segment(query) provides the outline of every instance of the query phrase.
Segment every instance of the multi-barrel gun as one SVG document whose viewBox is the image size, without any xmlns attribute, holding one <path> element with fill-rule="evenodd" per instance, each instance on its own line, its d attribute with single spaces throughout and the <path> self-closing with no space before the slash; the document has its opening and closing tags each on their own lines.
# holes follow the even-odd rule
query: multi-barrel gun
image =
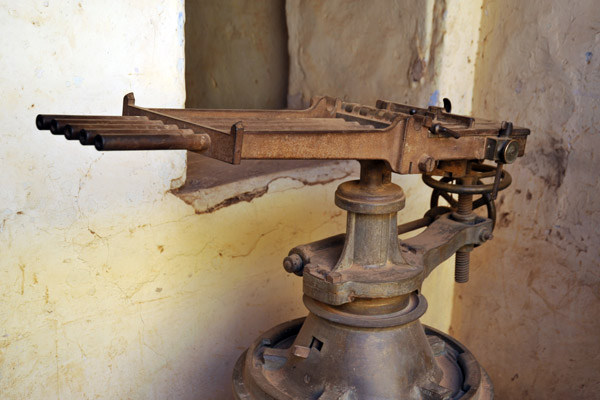
<svg viewBox="0 0 600 400">
<path fill-rule="evenodd" d="M 282 324 L 263 334 L 240 358 L 234 371 L 233 388 L 238 399 L 398 399 L 489 399 L 492 395 L 491 382 L 470 352 L 450 336 L 423 326 L 418 321 L 428 307 L 420 289 L 423 281 L 438 264 L 456 254 L 455 281 L 468 282 L 470 251 L 491 239 L 496 216 L 494 201 L 498 192 L 509 186 L 512 178 L 503 167 L 523 155 L 529 130 L 506 122 L 500 123 L 452 114 L 448 101 L 445 107 L 420 108 L 381 100 L 371 107 L 327 97 L 315 97 L 307 110 L 212 110 L 143 108 L 135 105 L 133 93 L 124 97 L 123 116 L 38 115 L 36 127 L 101 150 L 188 150 L 235 165 L 246 159 L 358 160 L 361 166 L 360 179 L 340 184 L 334 202 L 349 214 L 346 233 L 292 248 L 283 262 L 285 270 L 303 277 L 304 303 L 310 312 L 307 318 Z M 397 226 L 397 214 L 405 205 L 404 191 L 391 181 L 391 174 L 422 174 L 424 182 L 433 189 L 429 211 L 422 218 Z M 421 228 L 427 229 L 409 239 L 399 240 L 397 235 Z"/>
</svg>

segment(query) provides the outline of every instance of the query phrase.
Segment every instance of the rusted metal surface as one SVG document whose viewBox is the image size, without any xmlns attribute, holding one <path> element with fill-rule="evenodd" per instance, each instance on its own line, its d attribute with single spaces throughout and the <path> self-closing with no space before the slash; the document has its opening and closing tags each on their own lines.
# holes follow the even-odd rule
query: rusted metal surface
<svg viewBox="0 0 600 400">
<path fill-rule="evenodd" d="M 325 96 L 314 98 L 311 107 L 305 110 L 209 110 L 144 108 L 136 105 L 133 93 L 124 98 L 123 116 L 38 116 L 37 128 L 46 129 L 56 120 L 52 133 L 63 134 L 65 124 L 76 125 L 76 130 L 92 128 L 91 124 L 107 124 L 101 129 L 116 129 L 116 125 L 129 125 L 133 127 L 148 127 L 158 124 L 176 125 L 180 129 L 190 129 L 194 134 L 207 135 L 208 148 L 199 150 L 190 144 L 189 150 L 202 152 L 209 157 L 234 164 L 243 159 L 319 159 L 384 160 L 394 172 L 404 174 L 427 174 L 440 175 L 448 173 L 445 162 L 455 162 L 453 174 L 465 169 L 467 159 L 513 162 L 515 154 L 521 156 L 524 151 L 528 129 L 451 114 L 438 107 L 418 108 L 385 101 L 378 101 L 375 107 L 364 106 Z"/>
<path fill-rule="evenodd" d="M 304 292 L 321 301 L 334 305 L 345 304 L 359 297 L 388 297 L 402 295 L 419 289 L 424 279 L 442 262 L 449 258 L 464 245 L 477 246 L 489 240 L 492 229 L 492 223 L 489 219 L 477 218 L 472 226 L 453 220 L 448 212 L 435 219 L 424 232 L 410 239 L 397 241 L 404 262 L 400 264 L 387 263 L 380 268 L 374 269 L 371 265 L 365 266 L 354 264 L 348 269 L 339 270 L 336 265 L 342 254 L 346 235 L 339 235 L 313 243 L 296 247 L 290 251 L 289 257 L 296 260 L 296 265 L 302 265 L 291 272 L 301 272 L 304 278 Z"/>
<path fill-rule="evenodd" d="M 65 136 L 68 140 L 79 140 L 82 145 L 93 145 L 96 136 L 103 135 L 105 136 L 115 134 L 126 134 L 131 136 L 137 134 L 145 134 L 152 132 L 159 134 L 162 131 L 167 130 L 170 132 L 175 132 L 180 131 L 176 125 L 159 125 L 148 127 L 142 127 L 138 126 L 119 129 L 111 126 L 95 127 L 88 125 L 87 128 L 81 128 L 81 129 L 66 127 Z"/>
<path fill-rule="evenodd" d="M 38 129 L 43 130 L 47 130 L 51 128 L 51 124 L 53 120 L 58 119 L 66 120 L 73 119 L 80 119 L 82 116 L 58 115 L 38 115 L 36 119 L 36 125 Z M 147 120 L 147 117 L 123 116 L 85 116 L 85 119 L 89 120 L 98 121 L 104 121 L 115 120 L 119 121 L 130 120 Z"/>
<path fill-rule="evenodd" d="M 297 319 L 280 325 L 262 334 L 239 359 L 233 372 L 233 389 L 237 399 L 336 399 L 351 400 L 374 399 L 406 399 L 439 400 L 463 399 L 474 400 L 491 400 L 493 396 L 492 384 L 487 374 L 466 347 L 450 337 L 432 328 L 415 323 L 408 328 L 390 328 L 379 330 L 364 328 L 347 329 L 341 332 L 331 323 L 326 323 L 311 313 L 307 318 Z M 367 385 L 351 386 L 345 382 L 348 375 L 355 377 L 354 381 L 370 382 L 371 391 L 364 390 Z M 408 390 L 403 384 L 403 379 L 419 383 Z M 402 365 L 402 375 L 393 366 Z M 339 346 L 337 342 L 347 343 L 348 347 Z M 372 341 L 364 346 L 364 341 Z"/>
<path fill-rule="evenodd" d="M 180 150 L 201 151 L 207 148 L 208 144 L 208 139 L 202 135 L 195 135 L 189 130 L 174 130 L 164 134 L 134 134 L 134 135 L 122 133 L 112 134 L 102 134 L 95 137 L 94 141 L 94 145 L 96 149 L 101 151 L 106 150 Z"/>
<path fill-rule="evenodd" d="M 293 248 L 284 260 L 284 270 L 303 277 L 304 303 L 310 312 L 306 320 L 280 325 L 258 339 L 239 361 L 234 374 L 234 392 L 238 399 L 430 399 L 492 399 L 493 391 L 488 377 L 465 347 L 444 334 L 423 328 L 418 321 L 428 306 L 420 291 L 424 279 L 443 261 L 456 254 L 455 280 L 462 283 L 468 281 L 470 252 L 492 238 L 496 212 L 494 202 L 497 192 L 509 186 L 512 178 L 502 167 L 523 155 L 529 130 L 505 121 L 501 123 L 452 114 L 449 100 L 442 107 L 419 108 L 381 100 L 372 108 L 328 97 L 316 97 L 307 110 L 181 110 L 138 107 L 131 93 L 124 98 L 122 117 L 39 115 L 35 125 L 101 150 L 185 149 L 236 165 L 243 159 L 320 160 L 360 160 L 360 179 L 340 184 L 335 195 L 335 204 L 348 212 L 346 233 Z M 405 198 L 402 189 L 391 181 L 391 173 L 423 174 L 423 181 L 434 189 L 430 209 L 423 218 L 397 226 L 397 214 L 404 206 Z M 422 228 L 426 230 L 408 239 L 399 240 L 398 235 Z M 486 206 L 487 216 L 475 214 L 476 209 Z M 449 206 L 438 204 L 443 198 Z"/>
<path fill-rule="evenodd" d="M 418 320 L 427 309 L 426 301 L 420 292 L 423 281 L 441 262 L 460 250 L 482 244 L 490 238 L 493 220 L 472 214 L 472 194 L 465 195 L 454 211 L 446 207 L 434 207 L 422 218 L 401 226 L 396 225 L 396 215 L 404 206 L 404 195 L 400 187 L 391 182 L 391 168 L 383 161 L 361 161 L 360 179 L 341 184 L 336 193 L 336 204 L 348 212 L 347 233 L 294 248 L 284 260 L 284 268 L 303 277 L 304 302 L 310 313 L 304 322 L 296 328 L 283 325 L 260 337 L 240 359 L 234 372 L 234 391 L 238 399 L 340 399 L 492 399 L 493 393 L 489 379 L 474 357 L 461 345 L 445 335 L 428 337 Z M 424 232 L 405 240 L 398 240 L 398 233 L 425 227 Z M 462 352 L 448 352 L 449 343 L 454 343 Z M 473 186 L 476 178 L 463 178 L 465 186 Z M 490 189 L 479 184 L 479 190 Z"/>
</svg>

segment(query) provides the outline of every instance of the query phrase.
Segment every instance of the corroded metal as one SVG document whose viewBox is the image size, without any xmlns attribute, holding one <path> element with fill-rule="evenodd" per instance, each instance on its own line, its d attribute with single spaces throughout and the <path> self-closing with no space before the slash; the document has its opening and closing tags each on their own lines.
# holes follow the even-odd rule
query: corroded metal
<svg viewBox="0 0 600 400">
<path fill-rule="evenodd" d="M 295 247 L 282 262 L 286 271 L 302 277 L 305 304 L 309 311 L 308 317 L 278 326 L 260 337 L 240 359 L 234 372 L 234 395 L 239 399 L 416 399 L 438 400 L 461 399 L 492 399 L 493 391 L 488 376 L 466 348 L 448 336 L 421 325 L 419 320 L 428 306 L 420 290 L 425 278 L 443 261 L 456 254 L 456 282 L 468 281 L 469 253 L 492 238 L 496 212 L 494 204 L 495 194 L 509 186 L 512 178 L 502 167 L 523 155 L 529 130 L 506 122 L 498 123 L 452 114 L 450 102 L 445 99 L 443 107 L 420 108 L 379 100 L 373 108 L 328 97 L 316 97 L 307 110 L 209 110 L 144 108 L 135 105 L 133 93 L 124 97 L 123 116 L 89 116 L 39 115 L 35 125 L 100 150 L 188 149 L 236 165 L 243 159 L 353 159 L 361 162 L 360 179 L 340 184 L 335 194 L 335 204 L 347 212 L 346 233 Z M 405 205 L 404 191 L 391 181 L 392 173 L 423 174 L 423 181 L 434 189 L 430 210 L 422 218 L 397 226 L 397 214 Z M 424 228 L 422 232 L 401 241 L 397 235 Z M 474 211 L 485 205 L 488 214 L 482 217 Z M 439 203 L 442 198 L 449 204 L 445 207 Z"/>
<path fill-rule="evenodd" d="M 145 108 L 135 105 L 133 93 L 124 97 L 123 116 L 91 116 L 39 115 L 36 123 L 39 129 L 48 129 L 56 121 L 53 133 L 64 134 L 64 126 L 74 120 L 78 129 L 92 129 L 92 125 L 106 124 L 102 129 L 115 129 L 115 125 L 126 125 L 132 128 L 163 124 L 176 125 L 178 129 L 190 129 L 194 134 L 207 136 L 206 149 L 189 148 L 219 160 L 236 164 L 243 159 L 321 159 L 382 160 L 388 164 L 392 172 L 404 174 L 420 174 L 443 175 L 451 171 L 455 177 L 465 171 L 467 160 L 485 160 L 496 161 L 523 155 L 528 129 L 447 113 L 440 107 L 418 108 L 385 101 L 378 101 L 375 107 L 360 105 L 325 96 L 313 98 L 311 107 L 305 110 L 212 110 Z"/>
<path fill-rule="evenodd" d="M 317 316 L 306 317 L 279 325 L 261 335 L 239 359 L 233 372 L 233 388 L 237 399 L 342 399 L 346 400 L 379 399 L 404 399 L 447 400 L 454 399 L 487 400 L 492 398 L 492 384 L 487 374 L 467 348 L 449 336 L 427 326 L 421 326 L 418 322 L 409 328 L 394 328 L 382 330 L 362 329 L 345 330 L 339 338 L 333 323 L 319 321 Z M 343 370 L 347 370 L 359 380 L 368 381 L 372 391 L 365 393 L 366 385 L 350 386 L 343 380 Z M 407 392 L 400 376 L 420 383 Z M 314 331 L 320 339 L 307 334 L 301 330 L 314 325 L 318 327 Z M 356 346 L 361 350 L 355 352 L 351 346 L 366 340 L 372 341 L 368 346 Z M 333 346 L 331 340 L 348 342 L 348 347 Z M 398 365 L 397 358 L 404 367 L 401 373 L 389 365 Z M 434 368 L 432 373 L 422 372 L 427 367 Z M 323 366 L 328 367 L 329 374 L 322 374 Z M 274 384 L 267 384 L 264 371 L 268 371 L 268 380 Z"/>
<path fill-rule="evenodd" d="M 468 219 L 455 217 L 465 215 L 442 207 L 433 208 L 425 217 L 410 224 L 408 229 L 427 226 L 424 232 L 405 240 L 398 240 L 398 232 L 407 230 L 396 225 L 396 215 L 404 206 L 404 194 L 400 187 L 391 182 L 391 169 L 382 161 L 361 161 L 361 174 L 359 180 L 342 183 L 337 189 L 335 202 L 348 213 L 346 234 L 337 236 L 294 248 L 283 262 L 287 272 L 302 273 L 304 302 L 310 312 L 304 323 L 293 332 L 291 326 L 284 325 L 260 337 L 240 359 L 234 373 L 234 390 L 238 399 L 469 399 L 491 399 L 493 395 L 489 381 L 482 369 L 472 356 L 467 357 L 470 368 L 464 367 L 456 353 L 449 358 L 438 357 L 451 339 L 444 336 L 433 338 L 426 335 L 418 319 L 426 312 L 427 304 L 420 291 L 423 281 L 440 263 L 462 248 L 483 244 L 492 228 L 492 220 L 474 215 Z"/>
</svg>

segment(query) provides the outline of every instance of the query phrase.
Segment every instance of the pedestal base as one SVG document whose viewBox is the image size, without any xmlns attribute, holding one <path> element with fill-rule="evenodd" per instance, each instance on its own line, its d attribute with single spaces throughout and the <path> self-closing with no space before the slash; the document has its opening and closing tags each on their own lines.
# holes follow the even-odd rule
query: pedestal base
<svg viewBox="0 0 600 400">
<path fill-rule="evenodd" d="M 259 337 L 247 351 L 243 353 L 236 364 L 233 375 L 233 388 L 236 399 L 251 400 L 281 399 L 356 400 L 370 399 L 483 400 L 493 399 L 493 388 L 490 379 L 469 351 L 461 344 L 449 336 L 429 327 L 422 327 L 416 320 L 410 329 L 403 327 L 401 332 L 395 328 L 381 330 L 369 329 L 357 330 L 336 323 L 323 328 L 323 320 L 310 313 L 309 317 L 290 321 L 275 327 Z M 416 336 L 426 335 L 436 366 L 419 366 L 418 363 L 427 363 L 427 355 L 423 360 L 405 357 L 402 348 Z M 434 371 L 428 375 L 418 374 L 419 370 Z M 405 341 L 388 343 L 389 339 Z M 301 332 L 306 319 L 307 325 Z"/>
</svg>

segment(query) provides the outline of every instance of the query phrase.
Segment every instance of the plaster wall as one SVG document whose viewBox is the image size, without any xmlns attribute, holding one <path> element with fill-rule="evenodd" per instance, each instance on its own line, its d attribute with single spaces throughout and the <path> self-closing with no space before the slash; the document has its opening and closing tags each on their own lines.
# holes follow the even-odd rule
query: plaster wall
<svg viewBox="0 0 600 400">
<path fill-rule="evenodd" d="M 247 0 L 205 0 L 185 2 L 188 21 L 186 25 L 186 36 L 188 43 L 186 50 L 186 70 L 187 98 L 186 103 L 188 108 L 263 108 L 276 109 L 285 108 L 288 73 L 287 38 L 284 0 L 257 1 Z"/>
<path fill-rule="evenodd" d="M 263 329 L 307 313 L 301 303 L 301 280 L 285 273 L 280 262 L 292 246 L 341 232 L 346 219 L 333 204 L 333 194 L 339 181 L 305 186 L 298 177 L 281 177 L 270 182 L 264 196 L 201 215 L 170 192 L 185 181 L 185 152 L 100 153 L 34 128 L 37 113 L 120 114 L 122 95 L 133 90 L 140 106 L 182 107 L 185 100 L 184 75 L 184 4 L 179 0 L 101 1 L 0 1 L 0 184 L 0 399 L 230 399 L 230 375 L 237 357 Z"/>
<path fill-rule="evenodd" d="M 474 253 L 472 282 L 456 289 L 452 331 L 473 350 L 491 374 L 499 399 L 597 399 L 600 388 L 600 244 L 600 204 L 598 200 L 600 131 L 600 14 L 597 1 L 587 0 L 575 2 L 554 1 L 534 2 L 485 0 L 482 8 L 480 41 L 476 65 L 473 113 L 492 119 L 508 119 L 531 129 L 525 157 L 507 169 L 513 174 L 514 184 L 499 198 L 498 223 L 493 242 Z"/>
</svg>

